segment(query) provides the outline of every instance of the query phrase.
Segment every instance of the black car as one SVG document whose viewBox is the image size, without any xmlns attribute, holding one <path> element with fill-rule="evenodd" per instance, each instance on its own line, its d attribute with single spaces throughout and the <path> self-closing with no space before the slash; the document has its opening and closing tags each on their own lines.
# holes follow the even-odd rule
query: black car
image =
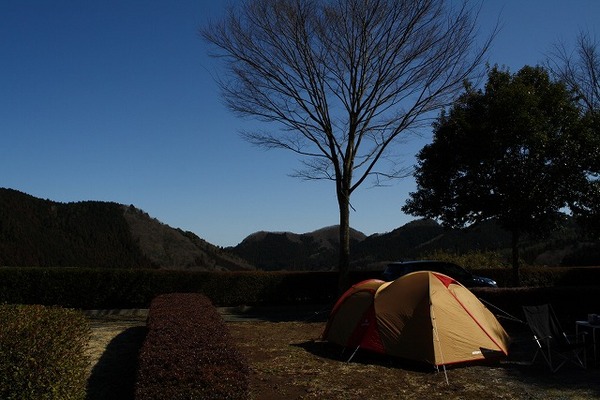
<svg viewBox="0 0 600 400">
<path fill-rule="evenodd" d="M 428 260 L 420 260 L 418 261 L 412 261 L 394 262 L 387 265 L 382 275 L 383 280 L 387 281 L 391 281 L 409 273 L 420 271 L 429 271 L 438 272 L 449 276 L 455 279 L 466 287 L 497 287 L 497 283 L 493 280 L 489 278 L 474 275 L 458 265 L 448 262 Z"/>
</svg>

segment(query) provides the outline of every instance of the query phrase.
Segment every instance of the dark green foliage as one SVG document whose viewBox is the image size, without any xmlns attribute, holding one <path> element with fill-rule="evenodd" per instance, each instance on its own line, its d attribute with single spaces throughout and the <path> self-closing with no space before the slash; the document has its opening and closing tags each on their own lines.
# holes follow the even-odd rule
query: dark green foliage
<svg viewBox="0 0 600 400">
<path fill-rule="evenodd" d="M 428 260 L 434 260 L 450 262 L 461 266 L 469 270 L 477 269 L 481 270 L 484 269 L 497 268 L 502 269 L 508 266 L 503 257 L 499 253 L 493 252 L 483 252 L 477 251 L 460 254 L 451 253 L 439 251 L 435 251 L 422 257 L 421 259 Z"/>
<path fill-rule="evenodd" d="M 544 68 L 526 66 L 514 75 L 496 68 L 491 69 L 484 90 L 468 88 L 447 113 L 442 113 L 434 126 L 434 141 L 420 151 L 415 175 L 418 187 L 402 210 L 413 215 L 440 219 L 446 226 L 459 227 L 486 220 L 493 219 L 512 235 L 512 263 L 517 283 L 519 262 L 518 245 L 524 234 L 546 232 L 552 229 L 561 216 L 561 210 L 573 201 L 575 194 L 587 187 L 587 173 L 580 163 L 589 150 L 587 128 L 577 104 L 562 83 L 551 81 Z"/>
<path fill-rule="evenodd" d="M 0 302 L 8 303 L 58 305 L 74 308 L 87 309 L 147 308 L 153 298 L 161 294 L 178 292 L 201 293 L 210 298 L 213 304 L 221 306 L 252 305 L 277 305 L 326 304 L 335 302 L 337 295 L 337 272 L 201 272 L 154 270 L 88 269 L 40 269 L 0 268 Z M 522 284 L 529 286 L 595 286 L 600 282 L 600 268 L 526 267 L 522 269 Z M 473 257 L 471 261 L 487 265 L 467 264 L 472 273 L 493 278 L 501 286 L 512 286 L 509 268 L 490 268 L 485 257 Z M 382 270 L 351 271 L 350 280 L 353 284 L 366 279 L 380 278 Z"/>
<path fill-rule="evenodd" d="M 152 274 L 152 270 L 93 269 L 65 268 L 14 268 L 0 268 L 0 302 L 28 304 L 60 305 L 66 307 L 87 309 L 104 308 L 123 308 L 136 307 L 149 304 L 149 292 L 152 288 L 153 276 L 156 281 L 159 277 Z"/>
<path fill-rule="evenodd" d="M 336 293 L 337 274 L 333 272 L 228 272 L 176 271 L 145 269 L 125 270 L 117 269 L 33 268 L 0 268 L 0 302 L 32 304 L 58 305 L 84 309 L 147 308 L 154 297 L 161 294 L 176 292 L 192 292 L 205 294 L 216 304 L 223 306 L 245 304 L 269 304 L 326 303 L 332 301 Z"/>
<path fill-rule="evenodd" d="M 583 266 L 594 265 L 599 264 L 598 260 L 600 260 L 600 243 L 594 243 L 580 244 L 574 248 L 572 252 L 566 256 L 563 260 L 563 265 L 576 266 Z"/>
<path fill-rule="evenodd" d="M 577 134 L 580 127 L 579 112 L 563 85 L 550 81 L 546 72 L 539 68 L 526 67 L 513 75 L 495 68 L 490 71 L 485 91 L 476 91 L 469 88 L 454 105 L 448 114 L 442 114 L 435 125 L 434 142 L 421 150 L 416 174 L 418 189 L 403 209 L 412 214 L 438 218 L 450 226 L 460 226 L 494 217 L 509 232 L 532 232 L 544 227 L 545 220 L 567 203 L 569 191 L 565 189 L 583 178 L 575 162 L 583 144 Z"/>
<path fill-rule="evenodd" d="M 222 318 L 208 299 L 203 295 L 175 293 L 158 296 L 151 302 L 148 318 L 148 334 L 140 352 L 138 378 L 136 383 L 135 398 L 140 400 L 177 399 L 201 399 L 206 400 L 227 399 L 231 400 L 248 398 L 249 372 L 248 363 L 242 354 L 236 349 Z"/>
<path fill-rule="evenodd" d="M 590 173 L 590 181 L 588 186 L 581 191 L 570 206 L 574 213 L 575 217 L 582 228 L 584 233 L 589 239 L 598 241 L 600 238 L 600 166 L 596 166 L 596 172 Z M 593 155 L 598 164 L 600 157 L 600 143 L 596 146 L 599 150 Z M 597 124 L 600 125 L 600 111 L 598 111 Z M 600 142 L 600 128 L 597 128 L 599 132 L 597 134 L 597 140 Z"/>
<path fill-rule="evenodd" d="M 82 314 L 75 311 L 58 308 L 50 308 L 37 305 L 0 305 L 0 398 L 4 400 L 69 400 L 84 399 L 88 364 L 89 360 L 85 352 L 89 339 L 90 332 L 86 321 Z"/>
</svg>

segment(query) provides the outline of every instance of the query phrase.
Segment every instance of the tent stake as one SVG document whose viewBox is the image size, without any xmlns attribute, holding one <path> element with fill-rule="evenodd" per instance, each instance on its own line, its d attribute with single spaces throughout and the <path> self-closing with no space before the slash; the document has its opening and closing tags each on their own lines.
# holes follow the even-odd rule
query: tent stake
<svg viewBox="0 0 600 400">
<path fill-rule="evenodd" d="M 432 303 L 430 303 L 430 309 L 433 332 L 434 332 L 435 342 L 437 342 L 439 347 L 442 362 L 442 366 L 444 373 L 446 382 L 449 386 L 449 381 L 445 364 L 443 352 L 441 346 L 441 341 L 440 341 L 438 332 L 437 327 L 436 319 L 434 311 L 434 308 Z M 435 366 L 439 373 L 439 369 L 437 365 Z"/>
</svg>

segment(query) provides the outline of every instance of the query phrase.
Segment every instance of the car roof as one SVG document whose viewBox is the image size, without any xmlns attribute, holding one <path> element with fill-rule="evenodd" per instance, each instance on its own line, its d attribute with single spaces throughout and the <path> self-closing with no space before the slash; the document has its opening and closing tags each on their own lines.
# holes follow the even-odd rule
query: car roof
<svg viewBox="0 0 600 400">
<path fill-rule="evenodd" d="M 413 261 L 401 261 L 391 262 L 387 264 L 390 265 L 396 265 L 415 264 L 455 264 L 453 263 L 444 261 L 434 260 L 415 260 Z"/>
</svg>

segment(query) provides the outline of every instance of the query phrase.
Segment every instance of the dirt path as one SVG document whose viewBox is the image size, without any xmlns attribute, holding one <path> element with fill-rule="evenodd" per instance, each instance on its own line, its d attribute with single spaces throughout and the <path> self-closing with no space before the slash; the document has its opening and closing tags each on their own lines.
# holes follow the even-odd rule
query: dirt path
<svg viewBox="0 0 600 400">
<path fill-rule="evenodd" d="M 129 400 L 133 399 L 135 376 L 137 369 L 138 354 L 146 334 L 145 315 L 97 315 L 89 317 L 92 333 L 89 349 L 90 365 L 86 400 Z"/>
</svg>

